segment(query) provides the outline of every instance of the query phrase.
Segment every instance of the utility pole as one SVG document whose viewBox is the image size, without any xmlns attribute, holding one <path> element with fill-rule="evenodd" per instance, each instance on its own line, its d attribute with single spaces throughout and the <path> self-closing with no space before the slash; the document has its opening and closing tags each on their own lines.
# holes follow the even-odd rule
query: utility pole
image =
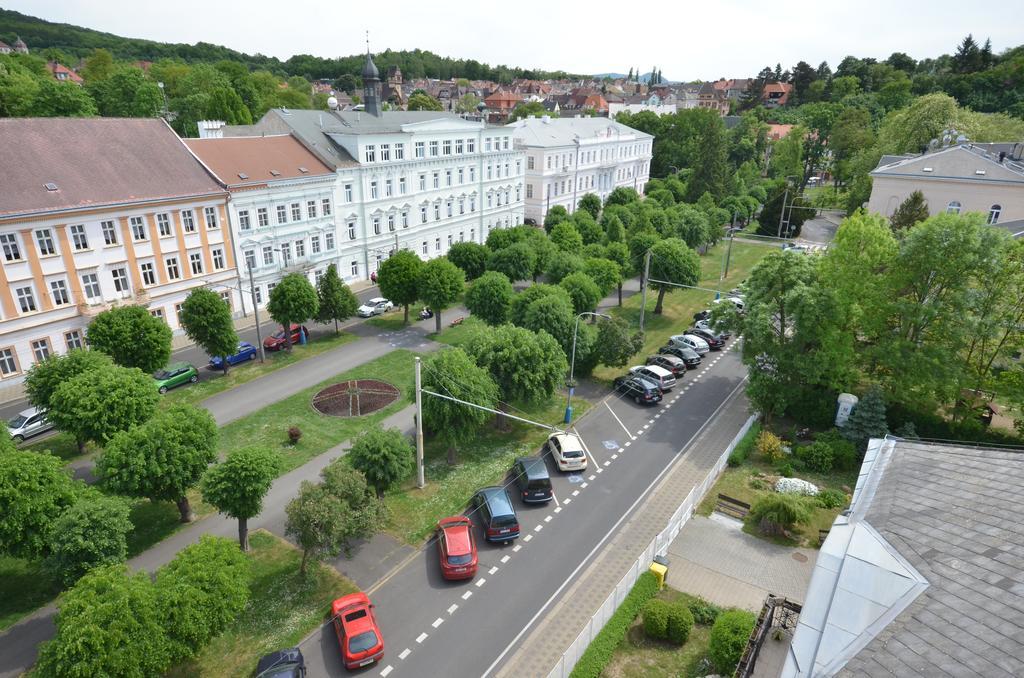
<svg viewBox="0 0 1024 678">
<path fill-rule="evenodd" d="M 777 233 L 777 237 L 782 238 L 782 227 L 785 214 L 786 203 L 788 199 L 788 181 L 784 195 L 784 199 L 780 215 Z"/>
<path fill-rule="evenodd" d="M 417 487 L 422 490 L 425 486 L 424 459 L 424 447 L 422 421 L 423 417 L 422 408 L 421 379 L 421 358 L 415 357 L 415 387 L 416 395 L 415 399 L 416 409 L 416 452 L 417 474 Z"/>
<path fill-rule="evenodd" d="M 564 423 L 567 425 L 571 424 L 573 411 L 571 404 L 571 400 L 574 393 L 574 364 L 579 322 L 583 316 L 590 316 L 594 318 L 600 317 L 608 320 L 612 319 L 610 315 L 602 313 L 590 312 L 580 312 L 576 317 L 574 327 L 573 341 L 571 355 L 569 377 L 567 383 L 567 389 L 568 393 L 564 419 Z"/>
<path fill-rule="evenodd" d="M 734 234 L 730 234 L 729 242 L 726 255 L 724 275 L 723 274 L 723 279 L 728 276 L 729 265 L 731 256 L 731 250 L 734 237 Z"/>
<path fill-rule="evenodd" d="M 265 362 L 265 352 L 261 337 L 261 333 L 259 316 L 256 295 L 256 289 L 254 283 L 251 263 L 247 260 L 246 262 L 250 281 L 250 289 L 251 297 L 254 309 L 254 317 L 256 326 L 257 344 L 261 363 Z"/>
<path fill-rule="evenodd" d="M 649 273 L 651 254 L 650 248 L 645 255 L 644 271 L 641 285 L 642 289 L 642 297 L 639 322 L 639 328 L 642 333 L 645 327 L 644 322 L 647 293 L 647 288 L 649 284 Z"/>
</svg>

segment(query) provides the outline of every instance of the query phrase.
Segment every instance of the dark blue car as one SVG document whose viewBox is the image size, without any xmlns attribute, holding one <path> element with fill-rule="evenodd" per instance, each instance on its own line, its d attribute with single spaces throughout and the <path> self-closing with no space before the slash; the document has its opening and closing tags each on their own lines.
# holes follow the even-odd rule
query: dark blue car
<svg viewBox="0 0 1024 678">
<path fill-rule="evenodd" d="M 239 342 L 236 353 L 226 357 L 227 365 L 231 366 L 248 361 L 257 359 L 257 349 L 251 344 L 247 342 Z M 209 364 L 211 368 L 218 369 L 223 369 L 223 359 L 220 357 L 211 357 Z"/>
</svg>

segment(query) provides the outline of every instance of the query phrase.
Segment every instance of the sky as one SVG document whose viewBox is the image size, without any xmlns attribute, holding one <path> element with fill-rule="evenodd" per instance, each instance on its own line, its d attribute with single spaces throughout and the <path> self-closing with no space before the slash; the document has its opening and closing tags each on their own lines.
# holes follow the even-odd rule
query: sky
<svg viewBox="0 0 1024 678">
<path fill-rule="evenodd" d="M 952 53 L 964 35 L 971 33 L 981 42 L 990 37 L 995 53 L 1024 42 L 1024 4 L 1021 0 L 969 2 L 945 0 L 865 0 L 838 3 L 785 0 L 722 0 L 650 2 L 635 6 L 619 1 L 514 0 L 510 2 L 467 2 L 463 0 L 392 0 L 373 2 L 290 0 L 248 0 L 244 3 L 191 0 L 168 2 L 109 0 L 3 0 L 3 7 L 52 21 L 75 24 L 124 36 L 171 42 L 220 44 L 247 53 L 261 53 L 283 59 L 302 53 L 331 58 L 365 51 L 367 30 L 372 51 L 420 48 L 456 58 L 472 58 L 485 63 L 581 73 L 648 71 L 656 65 L 667 79 L 688 80 L 754 76 L 763 66 L 781 63 L 785 70 L 801 59 L 815 66 L 824 60 L 834 67 L 845 55 L 883 59 L 898 50 L 918 59 Z"/>
</svg>

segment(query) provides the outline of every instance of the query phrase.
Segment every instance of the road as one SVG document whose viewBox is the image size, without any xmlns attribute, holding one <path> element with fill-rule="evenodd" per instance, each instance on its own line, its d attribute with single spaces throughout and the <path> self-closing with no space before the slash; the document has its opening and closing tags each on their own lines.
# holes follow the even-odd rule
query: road
<svg viewBox="0 0 1024 678">
<path fill-rule="evenodd" d="M 435 544 L 429 542 L 388 578 L 369 591 L 385 638 L 386 655 L 381 664 L 361 671 L 368 676 L 484 676 L 500 669 L 515 641 L 531 630 L 540 610 L 556 602 L 563 588 L 584 568 L 688 444 L 741 385 L 746 372 L 735 350 L 709 354 L 701 368 L 686 375 L 661 405 L 645 408 L 612 396 L 598 403 L 576 428 L 590 453 L 591 467 L 581 475 L 559 474 L 548 460 L 557 501 L 536 507 L 516 503 L 523 535 L 511 545 L 486 544 L 478 528 L 480 572 L 472 582 L 446 582 L 440 576 Z M 323 626 L 302 644 L 311 677 L 345 675 L 331 626 Z"/>
</svg>

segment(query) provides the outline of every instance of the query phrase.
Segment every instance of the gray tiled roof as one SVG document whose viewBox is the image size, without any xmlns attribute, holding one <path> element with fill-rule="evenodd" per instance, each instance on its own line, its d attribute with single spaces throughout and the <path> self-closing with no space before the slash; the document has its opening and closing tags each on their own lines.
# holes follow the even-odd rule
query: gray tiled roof
<svg viewBox="0 0 1024 678">
<path fill-rule="evenodd" d="M 648 134 L 607 118 L 599 117 L 563 117 L 561 118 L 552 118 L 546 121 L 540 118 L 522 119 L 509 124 L 508 127 L 513 129 L 515 138 L 528 147 L 546 147 L 570 145 L 575 143 L 577 139 L 586 139 L 612 135 L 633 135 L 638 139 L 653 138 Z"/>
</svg>

